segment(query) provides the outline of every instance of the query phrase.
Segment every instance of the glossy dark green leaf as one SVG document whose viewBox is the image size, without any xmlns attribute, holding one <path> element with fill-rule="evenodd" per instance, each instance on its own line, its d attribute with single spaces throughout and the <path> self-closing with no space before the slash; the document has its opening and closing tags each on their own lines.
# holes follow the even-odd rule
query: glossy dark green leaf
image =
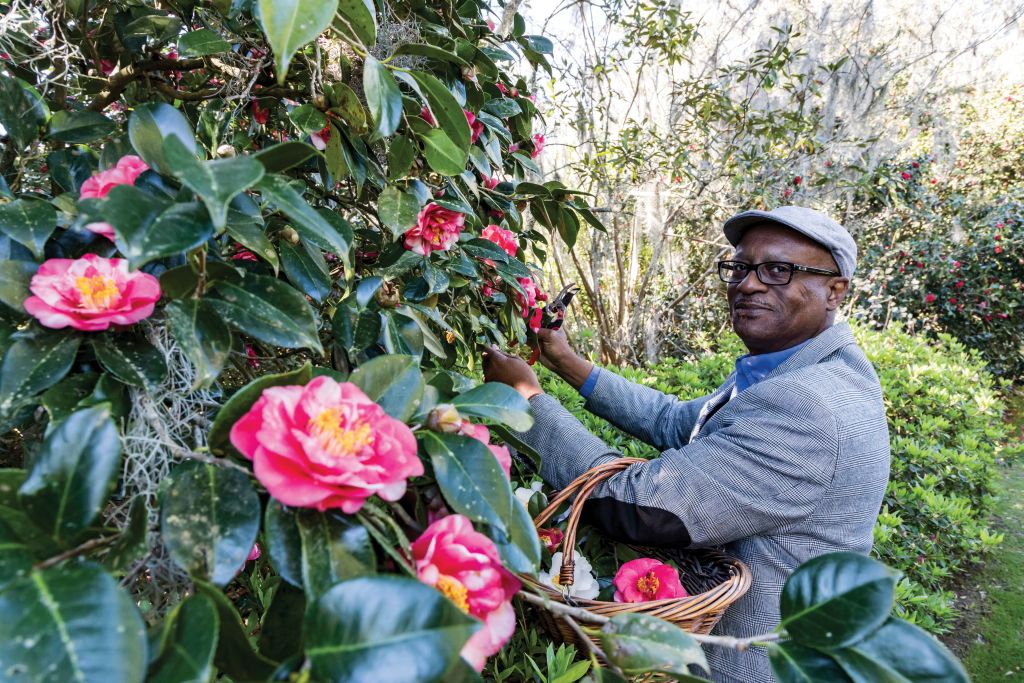
<svg viewBox="0 0 1024 683">
<path fill-rule="evenodd" d="M 69 143 L 88 143 L 112 133 L 116 129 L 116 124 L 101 113 L 87 110 L 73 112 L 65 111 L 58 111 L 54 113 L 50 121 L 50 137 Z"/>
<path fill-rule="evenodd" d="M 92 337 L 92 344 L 97 359 L 104 368 L 122 382 L 151 391 L 156 390 L 167 376 L 167 367 L 162 353 L 143 338 L 130 335 L 103 334 Z"/>
<path fill-rule="evenodd" d="M 388 180 L 396 180 L 405 176 L 410 169 L 417 153 L 416 145 L 406 134 L 392 139 L 389 146 L 387 159 L 388 165 Z"/>
<path fill-rule="evenodd" d="M 114 579 L 95 565 L 87 563 L 60 566 L 40 571 L 10 584 L 0 592 L 0 660 L 3 666 L 3 680 L 12 683 L 63 683 L 70 680 L 91 683 L 137 683 L 144 679 L 147 658 L 144 623 L 132 599 L 118 587 Z"/>
<path fill-rule="evenodd" d="M 375 557 L 368 532 L 362 525 L 350 518 L 337 513 L 300 510 L 296 517 L 301 543 L 301 570 L 307 598 L 310 604 L 339 581 L 375 573 Z"/>
<path fill-rule="evenodd" d="M 182 253 L 202 244 L 213 235 L 214 229 L 207 210 L 197 202 L 175 203 L 130 185 L 120 185 L 111 190 L 101 208 L 103 218 L 114 227 L 118 249 L 127 258 L 132 269 L 136 269 L 153 260 Z"/>
<path fill-rule="evenodd" d="M 696 665 L 709 672 L 709 668 L 703 651 L 698 643 L 683 630 L 671 623 L 645 614 L 627 613 L 614 616 L 601 630 L 599 637 L 608 659 L 628 675 L 644 674 L 654 671 L 668 672 L 674 674 L 689 675 L 689 665 Z"/>
<path fill-rule="evenodd" d="M 247 475 L 237 470 L 193 461 L 188 461 L 177 466 L 170 474 L 161 509 L 161 536 L 172 558 L 192 575 L 220 586 L 226 585 L 244 564 L 259 531 L 261 511 L 259 499 Z"/>
<path fill-rule="evenodd" d="M 264 231 L 258 224 L 249 222 L 229 222 L 226 227 L 226 231 L 230 237 L 270 264 L 276 273 L 280 264 L 277 252 L 273 244 Z"/>
<path fill-rule="evenodd" d="M 897 573 L 876 560 L 851 552 L 839 552 L 819 556 L 801 565 L 787 580 L 780 599 L 780 610 L 782 622 L 793 641 L 806 646 L 826 649 L 840 647 L 859 640 L 886 621 L 893 605 Z"/>
<path fill-rule="evenodd" d="M 198 57 L 222 53 L 231 50 L 231 44 L 209 28 L 200 28 L 183 34 L 178 38 L 177 51 L 180 57 Z"/>
<path fill-rule="evenodd" d="M 142 159 L 151 167 L 162 173 L 170 173 L 171 170 L 166 163 L 163 145 L 165 137 L 173 136 L 179 139 L 186 150 L 194 154 L 197 147 L 195 138 L 191 125 L 187 119 L 179 110 L 168 104 L 162 103 L 150 103 L 137 106 L 133 111 L 128 123 L 128 133 L 132 145 Z"/>
<path fill-rule="evenodd" d="M 271 499 L 268 503 L 264 517 L 264 532 L 267 543 L 267 548 L 272 566 L 283 579 L 297 588 L 303 588 L 302 541 L 298 527 L 298 510 L 281 505 L 278 501 Z"/>
<path fill-rule="evenodd" d="M 356 286 L 356 302 L 359 309 L 365 309 L 383 284 L 383 279 L 379 276 L 371 276 L 360 279 Z"/>
<path fill-rule="evenodd" d="M 833 659 L 825 653 L 799 645 L 790 641 L 770 645 L 768 649 L 773 674 L 777 683 L 816 683 L 828 681 L 830 683 L 849 683 L 850 679 Z"/>
<path fill-rule="evenodd" d="M 312 677 L 318 680 L 347 681 L 388 681 L 392 683 L 439 680 L 459 656 L 462 646 L 481 624 L 462 612 L 438 591 L 414 579 L 394 576 L 359 577 L 340 583 L 326 593 L 310 608 L 306 623 L 306 654 L 312 664 Z"/>
<path fill-rule="evenodd" d="M 420 71 L 413 71 L 406 73 L 398 72 L 397 76 L 410 83 L 426 100 L 431 113 L 437 125 L 464 155 L 470 145 L 471 133 L 468 122 L 463 109 L 446 85 L 432 74 Z"/>
<path fill-rule="evenodd" d="M 378 215 L 381 221 L 391 232 L 396 240 L 416 224 L 419 208 L 419 201 L 414 195 L 389 185 L 378 197 Z"/>
<path fill-rule="evenodd" d="M 197 374 L 192 389 L 210 386 L 216 380 L 228 359 L 232 346 L 233 339 L 230 329 L 207 301 L 200 299 L 182 299 L 169 302 L 165 308 L 165 313 L 168 326 L 182 351 L 193 365 Z"/>
<path fill-rule="evenodd" d="M 29 249 L 37 259 L 42 259 L 44 246 L 56 227 L 56 209 L 48 202 L 32 199 L 16 199 L 0 205 L 0 230 L 14 240 Z"/>
<path fill-rule="evenodd" d="M 6 585 L 27 575 L 31 570 L 34 562 L 29 545 L 0 516 L 0 591 Z"/>
<path fill-rule="evenodd" d="M 318 154 L 317 150 L 309 144 L 298 141 L 287 141 L 266 147 L 252 156 L 263 165 L 267 173 L 278 173 L 303 163 Z"/>
<path fill-rule="evenodd" d="M 412 356 L 417 359 L 421 358 L 425 346 L 423 333 L 418 323 L 413 319 L 392 310 L 385 310 L 380 313 L 382 323 L 381 336 L 384 347 L 388 354 L 397 354 L 405 356 Z"/>
<path fill-rule="evenodd" d="M 318 303 L 322 303 L 331 291 L 331 282 L 328 267 L 318 247 L 308 248 L 304 245 L 295 245 L 285 242 L 279 245 L 282 268 L 289 281 L 300 291 L 309 296 Z"/>
<path fill-rule="evenodd" d="M 197 194 L 207 207 L 215 229 L 219 230 L 224 228 L 227 220 L 228 206 L 233 198 L 258 182 L 264 175 L 264 167 L 252 157 L 246 155 L 202 162 L 174 136 L 168 136 L 164 141 L 163 153 L 168 170 L 187 187 Z"/>
<path fill-rule="evenodd" d="M 38 264 L 29 261 L 7 260 L 0 260 L 0 302 L 16 312 L 24 314 L 23 302 L 31 295 L 29 287 L 31 279 L 38 269 Z"/>
<path fill-rule="evenodd" d="M 274 53 L 278 84 L 283 84 L 291 61 L 295 53 L 303 46 L 313 41 L 330 25 L 338 5 L 337 0 L 258 0 L 258 15 L 261 27 Z"/>
<path fill-rule="evenodd" d="M 359 386 L 369 398 L 377 403 L 391 416 L 403 422 L 408 420 L 415 412 L 424 391 L 424 380 L 416 359 L 410 356 L 394 355 L 382 355 L 362 364 L 352 372 L 349 381 Z"/>
<path fill-rule="evenodd" d="M 30 339 L 19 339 L 9 347 L 0 366 L 0 416 L 8 416 L 30 398 L 60 381 L 71 370 L 82 337 L 73 334 L 50 333 Z"/>
<path fill-rule="evenodd" d="M 456 176 L 464 172 L 468 157 L 468 152 L 459 148 L 443 130 L 435 128 L 419 136 L 424 146 L 424 155 L 427 162 L 434 171 L 443 175 Z"/>
<path fill-rule="evenodd" d="M 326 116 L 319 110 L 311 104 L 307 103 L 294 108 L 290 111 L 288 115 L 291 120 L 300 131 L 306 134 L 313 134 L 323 129 L 328 123 Z"/>
<path fill-rule="evenodd" d="M 455 397 L 452 401 L 461 414 L 489 419 L 507 426 L 517 431 L 524 432 L 534 425 L 529 403 L 517 392 L 507 385 L 495 382 L 489 382 L 476 387 Z"/>
<path fill-rule="evenodd" d="M 258 638 L 259 652 L 276 661 L 283 661 L 301 652 L 303 648 L 303 629 L 306 604 L 304 593 L 287 585 L 282 585 L 274 590 L 272 601 L 265 614 Z"/>
<path fill-rule="evenodd" d="M 39 136 L 40 130 L 50 118 L 50 112 L 44 100 L 36 89 L 23 80 L 0 74 L 0 122 L 20 151 Z"/>
<path fill-rule="evenodd" d="M 490 100 L 485 105 L 483 109 L 497 117 L 502 118 L 506 118 L 517 115 L 522 113 L 521 107 L 514 99 L 502 97 Z"/>
<path fill-rule="evenodd" d="M 538 35 L 525 35 L 521 38 L 529 48 L 534 51 L 543 54 L 552 55 L 554 50 L 553 43 L 549 37 Z"/>
<path fill-rule="evenodd" d="M 265 389 L 273 386 L 302 385 L 308 383 L 312 376 L 312 367 L 308 362 L 302 366 L 287 372 L 262 375 L 235 392 L 220 409 L 215 418 L 208 437 L 208 446 L 214 453 L 223 454 L 235 452 L 230 443 L 230 429 L 255 403 Z"/>
<path fill-rule="evenodd" d="M 287 284 L 276 279 L 249 273 L 239 285 L 228 283 L 217 283 L 217 298 L 209 298 L 210 305 L 229 324 L 245 334 L 263 342 L 287 348 L 309 348 L 321 354 L 322 350 L 317 332 L 316 316 L 302 294 Z"/>
<path fill-rule="evenodd" d="M 340 32 L 343 37 L 351 43 L 368 51 L 376 42 L 377 25 L 376 20 L 376 10 L 371 0 L 339 0 L 337 7 L 337 17 L 334 23 L 334 28 Z"/>
<path fill-rule="evenodd" d="M 211 679 L 214 654 L 216 650 L 220 625 L 217 611 L 213 603 L 201 593 L 191 596 L 177 606 L 165 619 L 160 640 L 160 652 L 150 666 L 146 681 L 150 683 L 189 683 Z"/>
<path fill-rule="evenodd" d="M 222 590 L 202 580 L 194 580 L 197 594 L 201 594 L 210 600 L 217 611 L 219 624 L 219 631 L 214 663 L 220 673 L 228 675 L 235 681 L 266 681 L 276 667 L 275 662 L 254 650 L 248 635 L 248 631 L 235 608 Z"/>
<path fill-rule="evenodd" d="M 148 512 L 145 496 L 139 494 L 132 502 L 129 512 L 127 524 L 117 539 L 103 558 L 103 565 L 109 571 L 116 573 L 122 573 L 128 570 L 132 563 L 144 555 L 148 547 L 147 537 L 148 533 Z"/>
<path fill-rule="evenodd" d="M 488 526 L 485 531 L 495 544 L 504 565 L 517 572 L 535 574 L 538 570 L 541 559 L 541 545 L 529 511 L 513 496 L 511 503 L 511 513 L 507 521 L 507 529 Z"/>
<path fill-rule="evenodd" d="M 387 68 L 371 55 L 368 55 L 364 63 L 363 72 L 363 84 L 368 106 L 374 123 L 374 132 L 379 137 L 386 137 L 392 135 L 400 123 L 402 111 L 402 97 L 396 81 Z"/>
<path fill-rule="evenodd" d="M 322 248 L 340 256 L 347 256 L 352 237 L 346 238 L 334 223 L 321 213 L 313 209 L 299 193 L 287 183 L 284 178 L 274 175 L 268 175 L 263 178 L 256 188 L 279 209 L 295 222 L 295 229 L 304 237 L 309 239 Z"/>
<path fill-rule="evenodd" d="M 452 510 L 475 521 L 486 523 L 508 534 L 508 523 L 512 510 L 512 493 L 509 482 L 493 453 L 481 442 L 466 436 L 421 432 L 417 436 L 430 458 L 441 491 Z"/>
<path fill-rule="evenodd" d="M 84 372 L 82 373 L 73 373 L 67 376 L 40 396 L 39 402 L 47 411 L 51 422 L 56 423 L 68 416 L 78 407 L 79 402 L 91 395 L 99 378 L 99 374 L 92 372 Z"/>
<path fill-rule="evenodd" d="M 955 683 L 968 683 L 969 679 L 962 665 L 950 651 L 932 635 L 905 621 L 892 617 L 863 640 L 847 647 L 831 650 L 830 654 L 854 683 L 874 683 L 881 680 L 890 683 L 932 682 Z"/>
</svg>

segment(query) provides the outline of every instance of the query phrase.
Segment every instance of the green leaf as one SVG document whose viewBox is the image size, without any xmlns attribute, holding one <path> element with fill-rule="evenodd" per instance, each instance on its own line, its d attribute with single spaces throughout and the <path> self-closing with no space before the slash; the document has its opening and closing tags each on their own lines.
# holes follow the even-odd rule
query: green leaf
<svg viewBox="0 0 1024 683">
<path fill-rule="evenodd" d="M 382 342 L 385 349 L 389 354 L 396 354 L 406 356 L 412 356 L 418 360 L 422 357 L 424 346 L 424 337 L 419 324 L 413 319 L 392 310 L 384 310 L 380 312 L 382 324 Z"/>
<path fill-rule="evenodd" d="M 155 392 L 167 375 L 167 367 L 162 353 L 144 338 L 127 335 L 101 334 L 92 338 L 92 345 L 98 361 L 106 370 L 122 382 Z"/>
<path fill-rule="evenodd" d="M 103 559 L 103 565 L 111 572 L 122 573 L 128 570 L 132 563 L 143 555 L 148 547 L 147 539 L 148 527 L 148 513 L 145 495 L 137 495 L 133 501 L 129 510 L 128 523 Z"/>
<path fill-rule="evenodd" d="M 834 650 L 829 652 L 854 683 L 873 683 L 880 680 L 889 683 L 907 683 L 923 681 L 939 681 L 951 683 L 968 683 L 969 679 L 962 665 L 950 651 L 934 637 L 921 629 L 905 621 L 891 617 L 878 629 L 859 642 L 847 647 Z"/>
<path fill-rule="evenodd" d="M 300 131 L 307 134 L 315 133 L 323 129 L 328 123 L 326 116 L 319 110 L 311 104 L 303 104 L 291 110 L 288 115 L 291 120 Z"/>
<path fill-rule="evenodd" d="M 201 162 L 173 135 L 164 140 L 163 154 L 169 171 L 200 197 L 208 209 L 215 229 L 222 230 L 227 222 L 228 206 L 232 199 L 259 181 L 264 176 L 264 167 L 249 155 Z"/>
<path fill-rule="evenodd" d="M 238 470 L 187 460 L 171 472 L 161 508 L 161 536 L 172 558 L 191 575 L 219 586 L 225 586 L 244 564 L 259 531 L 261 510 L 259 499 L 247 475 Z"/>
<path fill-rule="evenodd" d="M 51 422 L 56 423 L 62 420 L 73 412 L 78 406 L 79 402 L 91 395 L 99 378 L 98 374 L 94 372 L 81 372 L 71 374 L 49 389 L 40 396 L 39 402 L 47 411 Z"/>
<path fill-rule="evenodd" d="M 20 503 L 37 524 L 59 542 L 72 542 L 87 529 L 106 503 L 120 469 L 121 443 L 108 406 L 101 405 L 77 411 L 56 426 L 44 440 L 40 452 L 33 460 L 28 476 L 19 490 Z"/>
<path fill-rule="evenodd" d="M 371 55 L 367 55 L 364 65 L 363 80 L 364 89 L 368 105 L 374 124 L 376 137 L 386 137 L 392 135 L 400 123 L 402 111 L 402 97 L 396 81 L 387 68 Z"/>
<path fill-rule="evenodd" d="M 153 260 L 182 253 L 203 244 L 213 235 L 214 229 L 207 211 L 198 202 L 176 203 L 151 194 L 133 186 L 121 185 L 113 188 L 102 203 L 101 212 L 104 219 L 114 227 L 117 247 L 128 258 L 131 269 L 136 269 Z"/>
<path fill-rule="evenodd" d="M 275 65 L 278 83 L 284 85 L 290 63 L 294 55 L 300 48 L 316 39 L 331 23 L 338 4 L 337 0 L 258 0 L 258 15 L 261 27 L 275 55 Z"/>
<path fill-rule="evenodd" d="M 235 240 L 271 265 L 276 273 L 279 267 L 279 257 L 273 244 L 264 231 L 258 224 L 249 222 L 241 222 L 235 223 L 229 222 L 226 227 L 226 231 L 231 238 Z"/>
<path fill-rule="evenodd" d="M 349 381 L 357 385 L 372 400 L 379 404 L 387 414 L 394 418 L 404 422 L 413 416 L 423 394 L 425 384 L 416 359 L 405 355 L 382 355 L 362 364 L 352 372 Z"/>
<path fill-rule="evenodd" d="M 228 359 L 232 346 L 233 339 L 230 329 L 207 301 L 199 299 L 185 299 L 172 301 L 164 308 L 168 326 L 182 351 L 195 368 L 197 374 L 192 389 L 208 387 L 216 380 Z"/>
<path fill-rule="evenodd" d="M 838 552 L 819 556 L 801 565 L 787 580 L 780 598 L 781 623 L 794 642 L 811 647 L 826 649 L 840 647 L 855 642 L 876 629 L 887 619 L 892 608 L 896 581 L 898 574 L 878 561 L 852 552 Z"/>
<path fill-rule="evenodd" d="M 185 33 L 179 37 L 177 44 L 177 51 L 180 57 L 198 57 L 222 53 L 231 50 L 231 44 L 214 31 L 207 28 L 203 28 Z"/>
<path fill-rule="evenodd" d="M 299 141 L 287 141 L 267 147 L 251 155 L 264 166 L 266 173 L 278 173 L 303 163 L 318 154 L 317 150 L 309 144 Z"/>
<path fill-rule="evenodd" d="M 165 138 L 172 136 L 177 137 L 187 151 L 194 154 L 197 148 L 196 142 L 191 125 L 182 113 L 172 106 L 164 103 L 150 103 L 137 106 L 130 117 L 128 124 L 129 138 L 133 147 L 147 164 L 161 173 L 169 173 L 171 170 L 166 163 L 163 144 Z"/>
<path fill-rule="evenodd" d="M 339 31 L 344 38 L 358 47 L 368 50 L 375 45 L 377 32 L 376 13 L 372 0 L 339 0 L 337 8 L 337 17 L 334 23 L 334 28 Z"/>
<path fill-rule="evenodd" d="M 850 679 L 833 659 L 824 653 L 789 641 L 771 644 L 768 648 L 772 672 L 777 683 L 816 683 L 820 681 L 839 683 L 849 683 Z"/>
<path fill-rule="evenodd" d="M 380 193 L 378 200 L 378 215 L 381 221 L 391 232 L 396 240 L 416 224 L 419 208 L 419 201 L 416 196 L 392 186 L 388 186 Z"/>
<path fill-rule="evenodd" d="M 417 153 L 416 145 L 408 135 L 402 135 L 392 139 L 389 146 L 387 159 L 388 167 L 388 180 L 396 180 L 405 176 L 410 169 Z"/>
<path fill-rule="evenodd" d="M 284 178 L 276 175 L 267 175 L 258 183 L 257 189 L 279 209 L 295 222 L 295 228 L 300 234 L 327 251 L 346 258 L 351 244 L 351 234 L 346 237 L 333 221 L 327 218 L 325 214 L 314 210 L 298 192 L 290 186 Z M 339 215 L 338 219 L 347 226 L 346 222 Z"/>
<path fill-rule="evenodd" d="M 226 674 L 236 681 L 263 681 L 268 679 L 276 668 L 275 663 L 253 649 L 246 627 L 231 602 L 220 589 L 204 581 L 194 580 L 197 594 L 201 594 L 210 600 L 217 611 L 220 627 L 214 663 L 221 674 Z"/>
<path fill-rule="evenodd" d="M 304 245 L 295 245 L 283 241 L 279 246 L 281 260 L 283 269 L 290 282 L 299 290 L 303 292 L 318 303 L 322 303 L 331 291 L 331 282 L 328 267 L 318 248 L 314 246 L 310 249 Z"/>
<path fill-rule="evenodd" d="M 490 526 L 486 528 L 487 534 L 495 543 L 503 564 L 516 572 L 536 574 L 541 560 L 541 548 L 538 535 L 530 514 L 520 501 L 513 496 L 511 503 L 511 511 L 506 530 Z"/>
<path fill-rule="evenodd" d="M 302 510 L 296 515 L 297 525 L 301 540 L 301 571 L 307 599 L 311 603 L 339 581 L 375 573 L 375 557 L 368 532 L 360 523 L 336 513 Z"/>
<path fill-rule="evenodd" d="M 208 447 L 216 454 L 236 453 L 230 443 L 230 431 L 233 426 L 255 403 L 265 389 L 274 386 L 301 385 L 308 383 L 312 376 L 312 366 L 308 363 L 294 370 L 282 373 L 262 375 L 235 392 L 220 409 L 215 418 L 208 437 Z"/>
<path fill-rule="evenodd" d="M 56 209 L 48 202 L 30 199 L 17 199 L 0 205 L 0 230 L 12 239 L 28 248 L 36 258 L 42 260 L 45 243 L 56 228 Z"/>
<path fill-rule="evenodd" d="M 245 334 L 269 344 L 290 348 L 309 348 L 319 354 L 323 351 L 317 332 L 317 317 L 302 294 L 292 287 L 274 278 L 248 273 L 240 285 L 224 282 L 216 284 L 217 298 L 209 298 L 209 303 L 226 322 Z"/>
<path fill-rule="evenodd" d="M 468 157 L 468 152 L 459 148 L 444 131 L 438 128 L 434 128 L 419 136 L 424 147 L 424 155 L 427 162 L 434 171 L 443 175 L 456 176 L 464 172 Z"/>
<path fill-rule="evenodd" d="M 454 511 L 476 521 L 486 523 L 507 533 L 512 510 L 512 493 L 510 484 L 493 453 L 481 442 L 466 436 L 428 432 L 419 432 L 418 437 L 431 459 L 438 485 L 445 499 Z"/>
<path fill-rule="evenodd" d="M 258 645 L 260 652 L 273 659 L 282 661 L 294 656 L 302 651 L 304 638 L 303 625 L 307 602 L 303 593 L 287 585 L 282 585 L 274 589 L 272 600 L 263 618 L 258 639 Z"/>
<path fill-rule="evenodd" d="M 21 79 L 0 75 L 0 122 L 17 147 L 17 151 L 21 151 L 39 136 L 40 131 L 50 117 L 50 112 L 44 100 L 36 89 Z"/>
<path fill-rule="evenodd" d="M 507 385 L 495 382 L 489 382 L 476 387 L 455 397 L 452 401 L 461 414 L 489 419 L 501 423 L 521 433 L 530 429 L 534 423 L 530 410 L 529 403 L 517 392 Z"/>
<path fill-rule="evenodd" d="M 217 647 L 219 624 L 219 617 L 213 603 L 202 594 L 195 594 L 181 603 L 166 617 L 160 641 L 161 651 L 150 666 L 146 681 L 150 683 L 181 683 L 210 680 L 212 672 L 213 657 Z"/>
<path fill-rule="evenodd" d="M 698 665 L 706 671 L 710 670 L 701 646 L 687 633 L 673 624 L 649 615 L 633 613 L 625 613 L 613 617 L 602 628 L 599 637 L 608 659 L 628 675 L 644 674 L 654 671 L 685 675 L 689 675 L 689 665 Z"/>
<path fill-rule="evenodd" d="M 76 144 L 88 143 L 108 135 L 115 130 L 116 124 L 101 113 L 87 110 L 73 112 L 65 111 L 58 111 L 54 113 L 50 123 L 50 137 L 64 142 Z"/>
<path fill-rule="evenodd" d="M 32 294 L 29 288 L 31 279 L 38 269 L 38 264 L 26 261 L 6 260 L 0 260 L 0 303 L 19 313 L 24 314 L 23 302 Z"/>
<path fill-rule="evenodd" d="M 522 39 L 526 45 L 532 50 L 538 53 L 552 55 L 554 48 L 553 43 L 550 38 L 539 35 L 523 35 Z"/>
<path fill-rule="evenodd" d="M 480 626 L 478 621 L 467 615 L 437 591 L 414 579 L 392 576 L 360 577 L 340 583 L 323 595 L 310 608 L 306 623 L 306 654 L 312 665 L 312 677 L 317 680 L 350 681 L 388 681 L 392 683 L 439 680 L 455 662 L 463 645 Z"/>
<path fill-rule="evenodd" d="M 412 71 L 407 73 L 399 72 L 398 76 L 410 83 L 425 98 L 432 115 L 438 126 L 462 153 L 466 153 L 470 144 L 471 133 L 467 118 L 462 107 L 445 84 L 433 75 L 422 71 Z"/>
<path fill-rule="evenodd" d="M 483 110 L 500 118 L 506 118 L 521 114 L 522 110 L 519 104 L 512 98 L 502 97 L 490 100 L 484 105 Z"/>
<path fill-rule="evenodd" d="M 147 658 L 144 623 L 132 599 L 118 587 L 114 579 L 93 563 L 65 565 L 35 572 L 0 591 L 0 655 L 4 680 L 11 683 L 62 683 L 66 681 L 105 683 L 137 683 L 144 679 Z"/>
<path fill-rule="evenodd" d="M 30 339 L 20 339 L 14 342 L 6 352 L 0 369 L 0 416 L 9 416 L 29 398 L 59 382 L 69 371 L 74 361 L 81 340 L 80 336 L 63 333 L 50 333 Z"/>
<path fill-rule="evenodd" d="M 297 510 L 285 506 L 272 498 L 268 503 L 264 517 L 264 531 L 271 563 L 274 568 L 285 581 L 299 588 L 303 587 L 302 539 L 299 533 Z"/>
<path fill-rule="evenodd" d="M 9 583 L 17 580 L 29 574 L 34 562 L 30 548 L 10 526 L 0 516 L 0 591 Z"/>
</svg>

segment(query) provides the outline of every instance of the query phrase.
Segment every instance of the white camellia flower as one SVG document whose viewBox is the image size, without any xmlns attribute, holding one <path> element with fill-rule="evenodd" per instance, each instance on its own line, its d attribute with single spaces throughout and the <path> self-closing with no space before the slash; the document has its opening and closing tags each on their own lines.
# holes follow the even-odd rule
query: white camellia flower
<svg viewBox="0 0 1024 683">
<path fill-rule="evenodd" d="M 571 597 L 585 599 L 594 599 L 598 595 L 600 588 L 596 578 L 593 574 L 591 564 L 577 550 L 574 554 L 575 563 L 574 572 L 574 581 L 568 592 Z M 559 579 L 559 572 L 563 557 L 563 552 L 559 551 L 552 556 L 552 566 L 549 572 L 542 571 L 538 573 L 541 582 L 558 590 L 562 589 Z"/>
<path fill-rule="evenodd" d="M 523 487 L 518 487 L 515 491 L 515 496 L 522 502 L 523 506 L 529 509 L 529 501 L 535 493 L 540 491 L 543 484 L 543 481 L 538 480 L 533 482 L 529 488 Z"/>
</svg>

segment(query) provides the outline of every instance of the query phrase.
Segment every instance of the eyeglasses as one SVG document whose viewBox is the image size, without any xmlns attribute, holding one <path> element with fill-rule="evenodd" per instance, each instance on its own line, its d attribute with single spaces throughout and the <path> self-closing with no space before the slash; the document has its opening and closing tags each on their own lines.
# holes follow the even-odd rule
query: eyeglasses
<svg viewBox="0 0 1024 683">
<path fill-rule="evenodd" d="M 790 283 L 794 271 L 804 272 L 817 275 L 834 276 L 841 275 L 837 272 L 786 262 L 771 261 L 755 264 L 751 264 L 740 261 L 719 261 L 717 265 L 720 279 L 724 282 L 734 284 L 742 282 L 753 268 L 756 273 L 758 280 L 765 285 L 774 286 L 786 285 Z"/>
</svg>

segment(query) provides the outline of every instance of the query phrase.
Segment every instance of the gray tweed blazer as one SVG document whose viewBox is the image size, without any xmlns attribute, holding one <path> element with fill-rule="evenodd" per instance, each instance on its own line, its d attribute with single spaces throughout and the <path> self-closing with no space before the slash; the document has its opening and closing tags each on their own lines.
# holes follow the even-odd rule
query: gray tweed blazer
<svg viewBox="0 0 1024 683">
<path fill-rule="evenodd" d="M 750 591 L 728 610 L 714 632 L 738 637 L 771 632 L 779 623 L 778 598 L 786 578 L 800 564 L 816 555 L 841 550 L 869 553 L 872 543 L 872 531 L 888 481 L 890 450 L 882 392 L 876 374 L 844 322 L 825 330 L 761 381 L 729 399 L 736 379 L 731 375 L 712 395 L 685 402 L 603 370 L 585 408 L 662 451 L 660 457 L 634 465 L 601 485 L 590 500 L 615 504 L 618 515 L 636 515 L 610 534 L 647 542 L 653 536 L 698 547 L 716 546 L 748 563 L 754 579 Z M 555 399 L 543 393 L 531 399 L 535 425 L 519 437 L 542 455 L 542 478 L 558 490 L 592 467 L 621 456 L 593 435 Z M 758 647 L 743 653 L 717 648 L 706 648 L 715 681 L 754 683 L 773 681 L 766 652 Z M 661 524 L 666 519 L 673 521 L 664 529 L 648 528 L 636 534 L 628 531 Z"/>
</svg>

